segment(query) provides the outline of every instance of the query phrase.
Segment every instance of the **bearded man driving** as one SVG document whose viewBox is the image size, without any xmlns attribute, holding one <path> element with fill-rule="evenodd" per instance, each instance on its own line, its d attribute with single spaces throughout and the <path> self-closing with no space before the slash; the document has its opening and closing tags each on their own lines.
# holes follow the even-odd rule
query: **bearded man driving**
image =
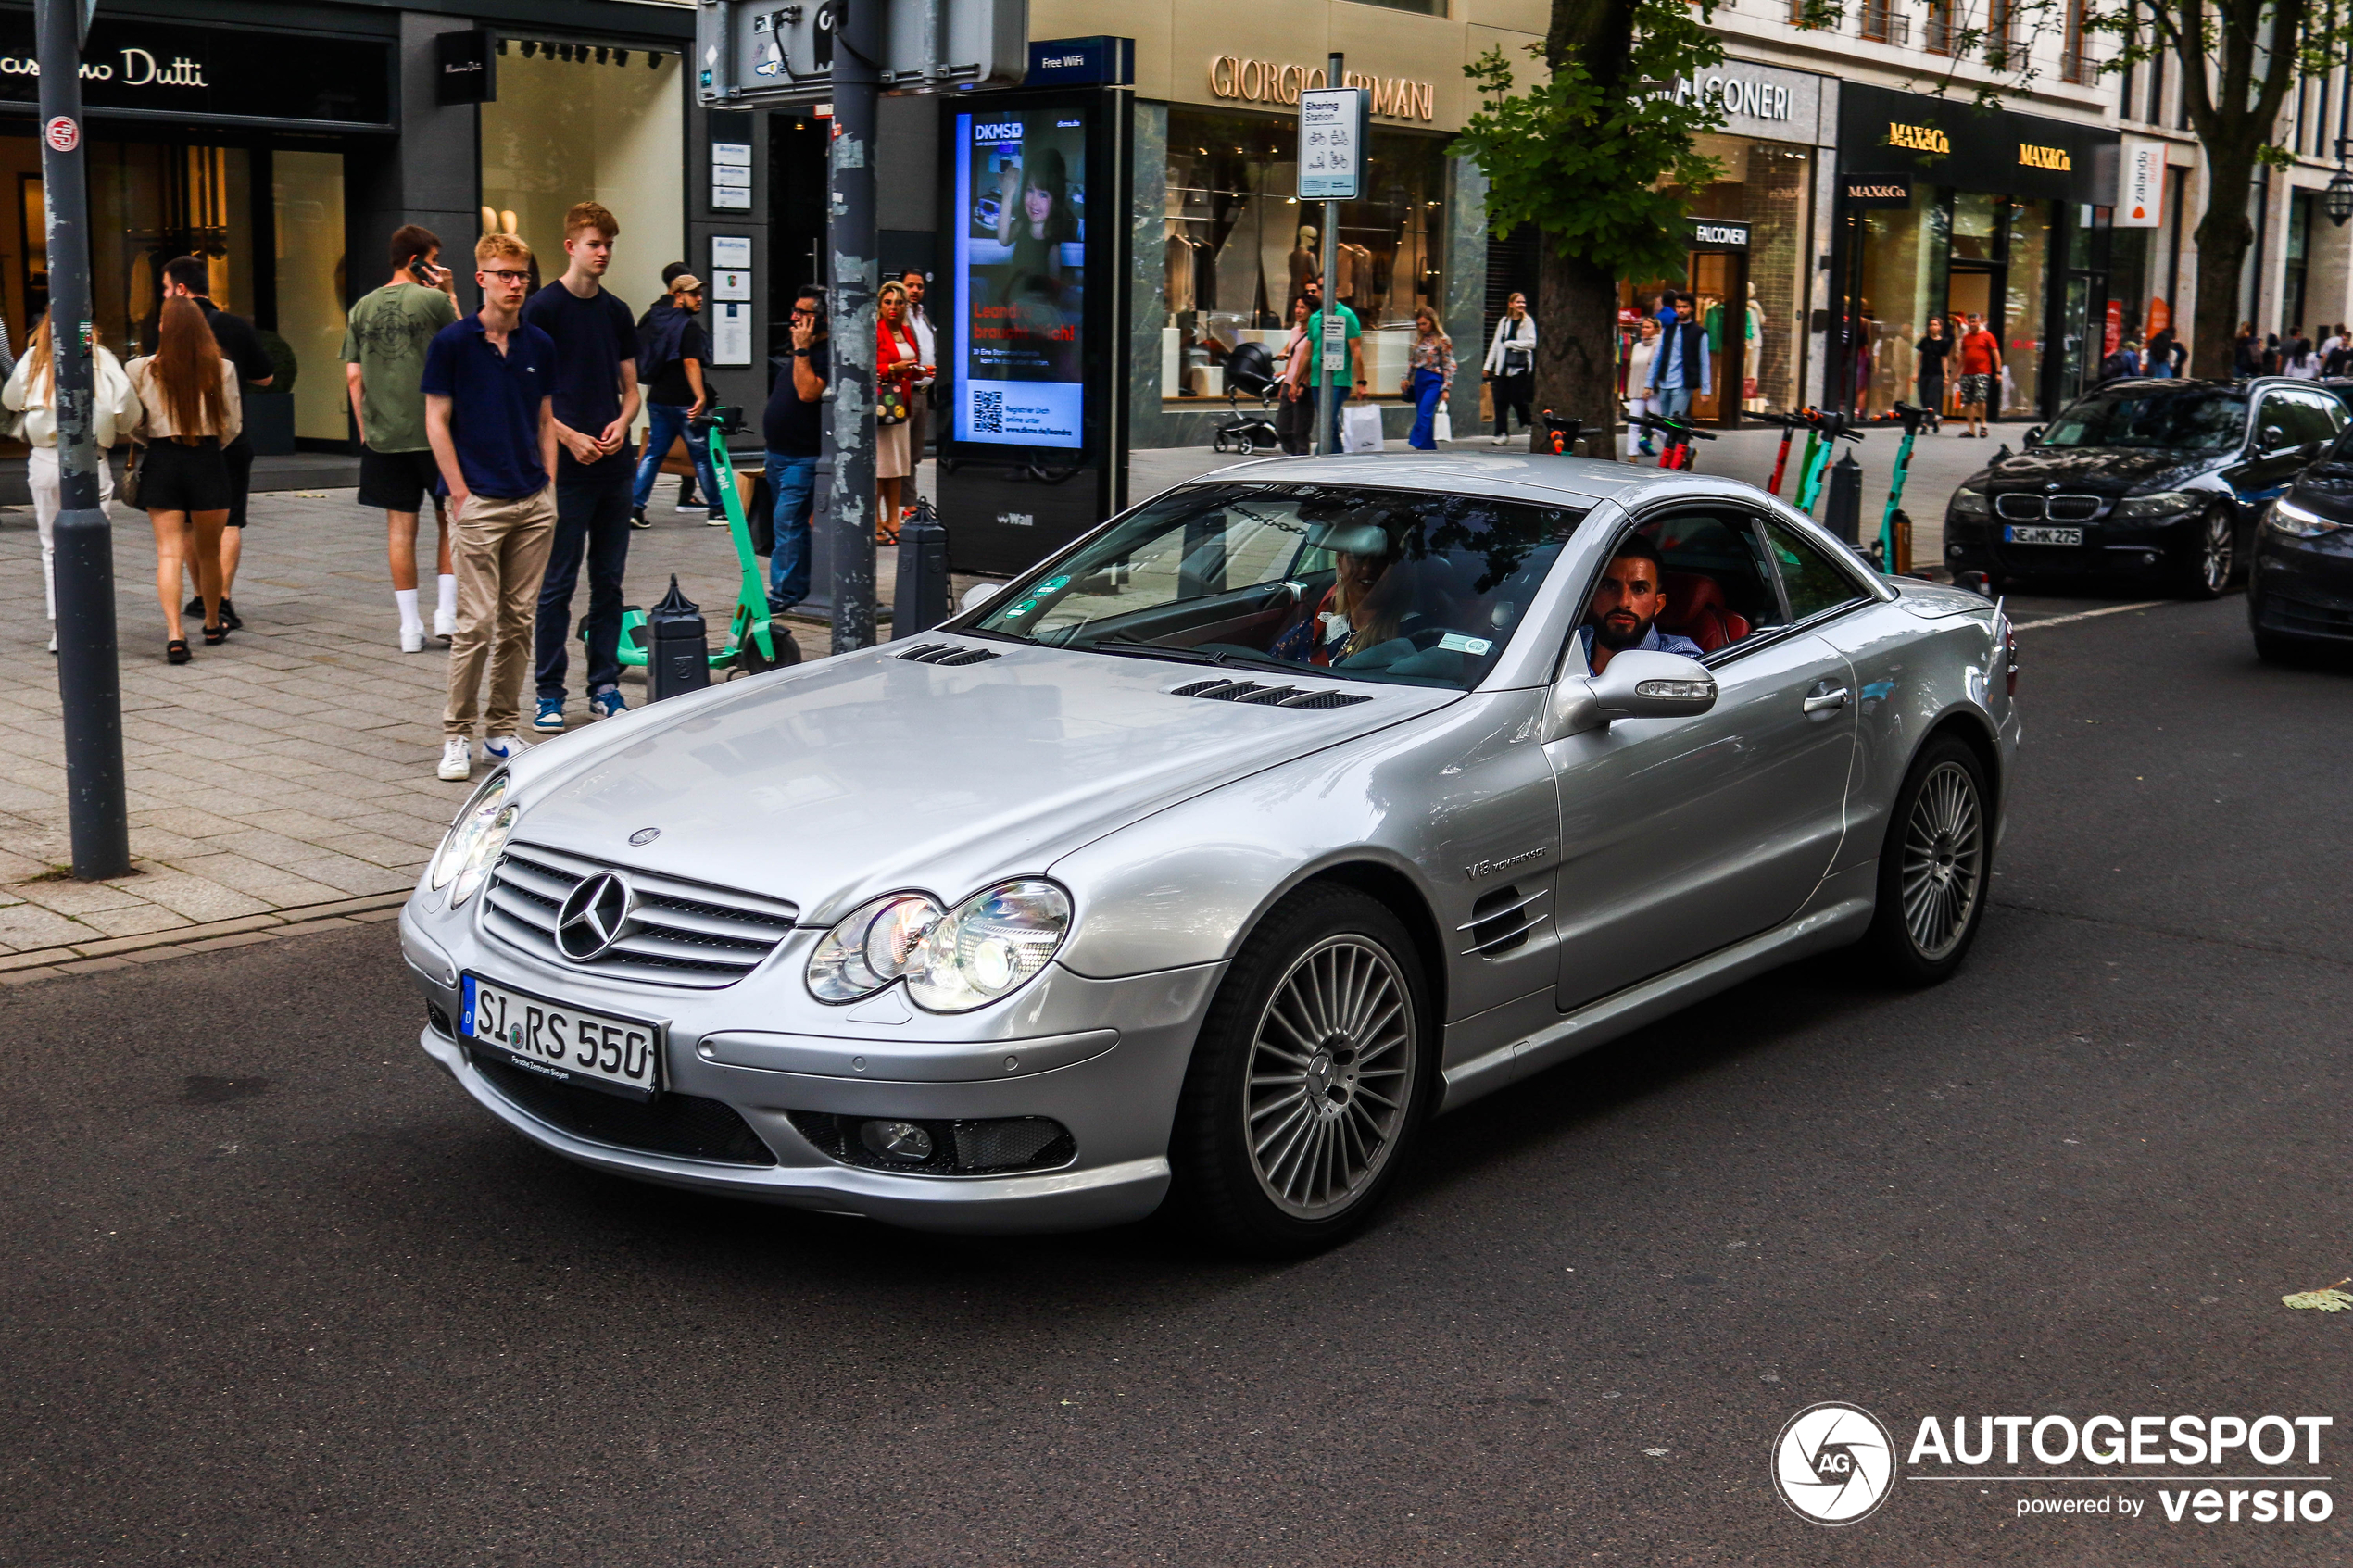
<svg viewBox="0 0 2353 1568">
<path fill-rule="evenodd" d="M 1660 631 L 1655 622 L 1667 607 L 1661 558 L 1654 546 L 1638 535 L 1630 535 L 1617 546 L 1592 596 L 1586 620 L 1577 630 L 1591 671 L 1599 675 L 1616 653 L 1629 650 L 1661 651 L 1698 659 L 1703 649 L 1689 638 Z"/>
</svg>

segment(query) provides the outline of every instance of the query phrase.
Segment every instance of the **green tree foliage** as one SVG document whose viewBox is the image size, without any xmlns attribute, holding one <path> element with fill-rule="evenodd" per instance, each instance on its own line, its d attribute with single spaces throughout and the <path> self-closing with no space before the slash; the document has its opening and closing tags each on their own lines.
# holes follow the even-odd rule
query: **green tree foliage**
<svg viewBox="0 0 2353 1568">
<path fill-rule="evenodd" d="M 1542 235 L 1544 261 L 1538 301 L 1537 397 L 1540 404 L 1583 419 L 1588 430 L 1607 430 L 1615 413 L 1616 285 L 1618 278 L 1681 278 L 1690 190 L 1712 182 L 1719 168 L 1694 150 L 1692 135 L 1722 125 L 1721 105 L 1675 88 L 1724 58 L 1721 41 L 1706 28 L 1717 0 L 1554 0 L 1551 31 L 1543 45 L 1530 45 L 1538 79 L 1522 90 L 1506 56 L 1493 48 L 1466 69 L 1483 102 L 1450 151 L 1476 161 L 1487 177 L 1489 222 L 1501 232 L 1532 223 Z"/>
</svg>

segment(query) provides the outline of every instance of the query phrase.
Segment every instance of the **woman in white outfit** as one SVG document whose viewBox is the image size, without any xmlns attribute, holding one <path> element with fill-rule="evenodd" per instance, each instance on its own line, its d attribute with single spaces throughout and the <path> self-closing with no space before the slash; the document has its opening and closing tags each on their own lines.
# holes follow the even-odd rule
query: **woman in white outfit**
<svg viewBox="0 0 2353 1568">
<path fill-rule="evenodd" d="M 1490 384 L 1493 409 L 1493 445 L 1502 445 L 1507 441 L 1510 412 L 1516 409 L 1524 432 L 1531 427 L 1532 376 L 1536 330 L 1523 293 L 1514 292 L 1509 297 L 1505 315 L 1499 321 L 1482 369 Z"/>
<path fill-rule="evenodd" d="M 1639 324 L 1637 340 L 1629 349 L 1625 405 L 1630 416 L 1639 417 L 1649 411 L 1652 400 L 1646 395 L 1651 362 L 1661 332 L 1655 317 L 1645 314 Z M 1626 457 L 1630 459 L 1652 453 L 1649 432 L 1629 422 L 1625 439 Z"/>
<path fill-rule="evenodd" d="M 44 316 L 25 356 L 16 363 L 0 395 L 0 405 L 23 414 L 21 436 L 30 445 L 28 483 L 36 510 L 48 620 L 56 621 L 54 577 L 54 527 L 61 504 L 54 409 L 51 326 Z M 94 437 L 99 452 L 98 470 L 102 508 L 113 496 L 113 481 L 105 452 L 139 420 L 140 403 L 121 365 L 99 341 L 93 327 L 90 339 L 94 361 Z M 57 651 L 54 631 L 49 640 L 49 652 Z"/>
</svg>

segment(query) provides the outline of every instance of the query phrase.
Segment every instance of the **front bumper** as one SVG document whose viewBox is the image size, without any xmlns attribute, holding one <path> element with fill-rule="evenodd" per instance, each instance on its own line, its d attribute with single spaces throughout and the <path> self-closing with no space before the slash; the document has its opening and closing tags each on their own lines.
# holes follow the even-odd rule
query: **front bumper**
<svg viewBox="0 0 2353 1568">
<path fill-rule="evenodd" d="M 2183 549 L 2195 544 L 2196 513 L 2181 521 L 2123 527 L 2111 521 L 2083 523 L 2084 542 L 2081 546 L 2023 546 L 2004 542 L 2001 523 L 1948 513 L 1945 527 L 1945 566 L 1954 572 L 1979 571 L 1999 576 L 2046 578 L 2133 578 L 2164 576 Z"/>
<path fill-rule="evenodd" d="M 616 983 L 553 970 L 479 936 L 473 922 L 420 921 L 412 905 L 400 921 L 407 969 L 436 1017 L 420 1035 L 421 1048 L 490 1112 L 545 1148 L 584 1165 L 653 1183 L 939 1231 L 1000 1233 L 1087 1229 L 1135 1221 L 1156 1209 L 1170 1184 L 1167 1142 L 1193 1041 L 1224 966 L 1211 965 L 1110 981 L 1091 980 L 1054 967 L 1006 1002 L 951 1019 L 914 1013 L 900 1024 L 850 1022 L 863 1008 L 822 1010 L 793 995 L 813 931 L 786 944 L 758 975 L 723 990 L 687 991 Z M 716 1102 L 749 1130 L 736 1143 L 751 1154 L 700 1158 L 645 1146 L 624 1114 L 595 1120 L 601 1135 L 514 1085 L 510 1069 L 485 1071 L 447 1024 L 460 1016 L 459 975 L 466 972 L 587 1009 L 666 1020 L 665 1098 Z M 842 1162 L 797 1128 L 793 1113 L 935 1122 L 1048 1116 L 1068 1130 L 1077 1152 L 1057 1169 L 993 1175 L 912 1175 Z"/>
<path fill-rule="evenodd" d="M 2311 540 L 2284 540 L 2267 533 L 2259 539 L 2248 582 L 2248 613 L 2252 629 L 2315 642 L 2353 643 L 2353 541 L 2337 534 Z"/>
</svg>

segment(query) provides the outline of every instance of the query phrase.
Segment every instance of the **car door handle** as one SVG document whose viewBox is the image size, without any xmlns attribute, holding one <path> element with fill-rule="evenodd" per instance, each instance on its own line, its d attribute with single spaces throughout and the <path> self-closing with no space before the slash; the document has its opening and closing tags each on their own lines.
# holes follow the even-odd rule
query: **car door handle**
<svg viewBox="0 0 2353 1568">
<path fill-rule="evenodd" d="M 1806 697 L 1803 703 L 1803 711 L 1808 715 L 1844 707 L 1850 699 L 1850 691 L 1844 687 L 1839 687 L 1821 694 Z"/>
</svg>

